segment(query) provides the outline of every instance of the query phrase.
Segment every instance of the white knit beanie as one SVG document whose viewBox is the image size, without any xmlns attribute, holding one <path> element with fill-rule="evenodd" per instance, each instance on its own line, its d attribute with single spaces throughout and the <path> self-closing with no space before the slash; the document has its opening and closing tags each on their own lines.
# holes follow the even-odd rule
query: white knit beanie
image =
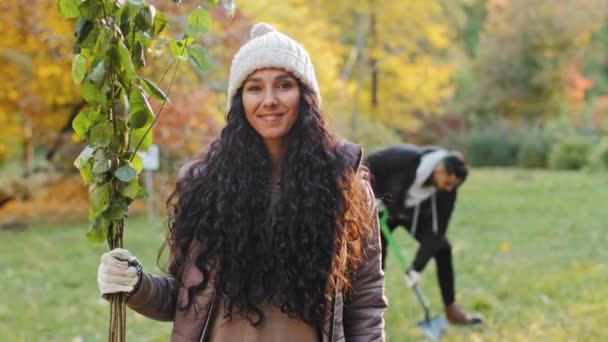
<svg viewBox="0 0 608 342">
<path fill-rule="evenodd" d="M 245 44 L 240 49 L 233 58 L 230 72 L 228 88 L 228 109 L 230 109 L 233 98 L 248 76 L 258 69 L 267 68 L 278 68 L 286 70 L 292 73 L 304 84 L 312 90 L 320 103 L 321 100 L 318 83 L 315 75 L 314 68 L 310 58 L 303 46 L 283 33 L 278 32 L 275 28 L 268 24 L 264 23 L 258 23 L 251 30 L 251 39 Z"/>
</svg>

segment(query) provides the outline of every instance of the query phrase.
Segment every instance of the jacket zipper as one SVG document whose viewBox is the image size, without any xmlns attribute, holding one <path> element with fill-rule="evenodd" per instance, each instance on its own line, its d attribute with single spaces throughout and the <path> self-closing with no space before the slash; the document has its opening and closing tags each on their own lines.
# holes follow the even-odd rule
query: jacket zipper
<svg viewBox="0 0 608 342">
<path fill-rule="evenodd" d="M 332 313 L 330 326 L 329 333 L 329 342 L 334 342 L 334 337 L 335 319 L 335 313 L 336 303 L 336 299 L 334 298 L 332 305 Z"/>
<path fill-rule="evenodd" d="M 216 290 L 214 290 L 211 303 L 208 312 L 206 320 L 199 342 L 204 342 L 205 336 L 206 338 L 208 328 L 213 312 L 215 301 L 216 294 Z"/>
</svg>

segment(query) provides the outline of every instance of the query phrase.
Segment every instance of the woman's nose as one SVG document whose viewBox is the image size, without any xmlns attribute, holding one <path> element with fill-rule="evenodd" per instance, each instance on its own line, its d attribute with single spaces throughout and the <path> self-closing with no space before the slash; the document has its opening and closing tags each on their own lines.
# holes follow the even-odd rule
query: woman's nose
<svg viewBox="0 0 608 342">
<path fill-rule="evenodd" d="M 271 107 L 277 104 L 277 98 L 274 89 L 270 88 L 264 93 L 263 104 L 266 107 Z"/>
</svg>

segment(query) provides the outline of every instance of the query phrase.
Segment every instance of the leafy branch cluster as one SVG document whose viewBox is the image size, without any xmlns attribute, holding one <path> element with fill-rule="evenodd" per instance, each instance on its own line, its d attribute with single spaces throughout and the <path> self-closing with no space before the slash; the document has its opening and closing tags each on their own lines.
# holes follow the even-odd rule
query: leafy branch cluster
<svg viewBox="0 0 608 342">
<path fill-rule="evenodd" d="M 184 31 L 179 38 L 171 39 L 162 34 L 168 25 L 168 17 L 143 0 L 57 0 L 57 7 L 62 18 L 76 18 L 74 54 L 72 65 L 72 75 L 74 82 L 80 84 L 83 98 L 89 105 L 81 111 L 73 121 L 73 129 L 87 144 L 74 163 L 89 188 L 90 210 L 89 216 L 90 226 L 87 236 L 91 241 L 100 242 L 107 239 L 111 248 L 122 247 L 122 232 L 129 205 L 134 199 L 146 196 L 146 190 L 140 185 L 138 177 L 143 167 L 142 157 L 137 152 L 147 150 L 153 142 L 152 129 L 167 101 L 180 62 L 189 61 L 197 70 L 206 71 L 211 67 L 211 60 L 206 48 L 196 44 L 197 38 L 208 32 L 212 22 L 209 13 L 199 6 L 188 17 Z M 171 64 L 159 80 L 160 85 L 173 67 L 173 76 L 165 92 L 155 82 L 138 74 L 146 64 L 149 56 L 158 56 L 168 50 L 173 57 Z M 163 103 L 156 114 L 149 102 L 150 96 Z M 215 6 L 217 1 L 209 0 L 208 5 Z"/>
</svg>

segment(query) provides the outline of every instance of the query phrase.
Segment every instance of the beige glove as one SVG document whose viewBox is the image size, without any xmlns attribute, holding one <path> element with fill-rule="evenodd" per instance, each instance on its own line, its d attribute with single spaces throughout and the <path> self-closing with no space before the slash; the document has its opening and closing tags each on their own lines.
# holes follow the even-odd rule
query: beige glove
<svg viewBox="0 0 608 342">
<path fill-rule="evenodd" d="M 125 249 L 118 248 L 106 253 L 101 256 L 101 262 L 98 269 L 97 281 L 99 290 L 102 296 L 113 293 L 124 292 L 129 293 L 133 291 L 139 283 L 141 276 L 141 265 L 138 260 L 134 257 Z"/>
</svg>

